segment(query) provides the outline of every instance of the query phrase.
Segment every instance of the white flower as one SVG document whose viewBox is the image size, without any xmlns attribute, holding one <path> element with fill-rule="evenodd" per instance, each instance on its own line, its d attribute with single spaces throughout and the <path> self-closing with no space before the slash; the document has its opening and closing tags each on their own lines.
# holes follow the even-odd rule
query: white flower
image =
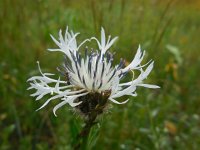
<svg viewBox="0 0 200 150">
<path fill-rule="evenodd" d="M 36 89 L 36 92 L 30 96 L 36 96 L 36 100 L 40 100 L 44 96 L 48 94 L 51 96 L 39 109 L 43 108 L 51 101 L 56 99 L 60 99 L 62 101 L 54 107 L 53 111 L 56 116 L 55 111 L 67 103 L 70 105 L 81 110 L 81 112 L 86 113 L 91 111 L 97 107 L 100 103 L 103 107 L 107 103 L 107 99 L 117 104 L 125 104 L 128 100 L 123 101 L 125 102 L 119 102 L 115 99 L 126 95 L 137 96 L 136 91 L 137 87 L 141 86 L 149 88 L 159 88 L 158 86 L 149 84 L 144 84 L 142 80 L 146 79 L 149 74 L 153 68 L 153 60 L 142 66 L 141 63 L 145 54 L 145 51 L 142 52 L 140 46 L 139 46 L 135 56 L 131 63 L 127 67 L 123 68 L 125 61 L 121 59 L 120 63 L 114 66 L 112 65 L 113 59 L 113 55 L 108 51 L 115 41 L 116 41 L 117 37 L 111 39 L 111 35 L 106 42 L 105 30 L 102 27 L 101 31 L 101 43 L 97 38 L 93 37 L 89 39 L 84 40 L 79 46 L 77 43 L 76 38 L 79 33 L 74 34 L 73 31 L 69 32 L 67 27 L 66 32 L 64 38 L 60 29 L 59 36 L 59 42 L 51 35 L 52 38 L 59 48 L 57 49 L 47 49 L 50 51 L 62 51 L 65 55 L 65 62 L 62 67 L 58 69 L 64 76 L 65 80 L 61 82 L 60 78 L 54 79 L 51 77 L 55 74 L 47 73 L 43 73 L 40 68 L 39 61 L 38 66 L 41 76 L 35 76 L 28 79 L 30 86 L 28 89 Z M 81 47 L 85 42 L 89 42 L 93 39 L 96 41 L 100 50 L 94 51 L 89 51 L 87 47 L 85 48 L 84 55 L 80 54 Z M 139 70 L 141 74 L 137 77 L 128 82 L 122 83 L 120 81 L 129 71 L 133 71 L 135 70 Z M 142 69 L 146 67 L 145 71 Z M 103 103 L 100 101 L 104 101 Z"/>
</svg>

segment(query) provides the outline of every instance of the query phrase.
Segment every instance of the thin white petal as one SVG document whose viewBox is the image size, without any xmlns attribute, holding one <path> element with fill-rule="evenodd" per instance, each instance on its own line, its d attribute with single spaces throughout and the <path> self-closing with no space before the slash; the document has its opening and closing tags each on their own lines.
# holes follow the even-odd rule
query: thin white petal
<svg viewBox="0 0 200 150">
<path fill-rule="evenodd" d="M 146 78 L 147 78 L 147 77 L 150 73 L 153 68 L 154 64 L 154 62 L 152 62 L 147 68 L 139 77 L 141 77 L 142 80 Z"/>
<path fill-rule="evenodd" d="M 106 41 L 105 36 L 105 32 L 103 26 L 101 29 L 101 43 L 102 47 L 105 47 L 106 42 L 105 39 Z"/>
<path fill-rule="evenodd" d="M 78 97 L 73 97 L 75 98 L 69 98 L 67 101 L 71 107 L 75 107 L 82 103 L 82 101 L 78 102 L 79 103 L 74 103 L 74 100 Z"/>
<path fill-rule="evenodd" d="M 57 117 L 56 112 L 58 109 L 68 103 L 67 101 L 62 101 L 62 102 L 58 104 L 53 108 L 53 112 L 56 117 Z"/>
<path fill-rule="evenodd" d="M 114 103 L 119 104 L 124 104 L 128 102 L 130 100 L 128 99 L 122 102 L 119 102 L 113 99 L 114 98 L 110 98 L 108 99 Z"/>
<path fill-rule="evenodd" d="M 101 48 L 101 44 L 97 38 L 95 37 L 91 37 L 90 40 L 95 40 L 97 43 L 99 47 L 100 50 Z"/>
<path fill-rule="evenodd" d="M 150 84 L 139 84 L 136 86 L 140 86 L 148 88 L 161 88 L 159 86 Z"/>
<path fill-rule="evenodd" d="M 56 45 L 60 47 L 61 45 L 51 34 L 50 35 L 52 39 L 56 44 Z"/>
<path fill-rule="evenodd" d="M 63 95 L 56 95 L 52 97 L 45 102 L 40 108 L 35 111 L 37 111 L 43 108 L 52 100 L 63 97 Z"/>
<path fill-rule="evenodd" d="M 90 39 L 87 39 L 85 40 L 79 44 L 78 49 L 78 51 L 80 47 L 85 43 L 90 41 Z"/>
<path fill-rule="evenodd" d="M 111 97 L 113 98 L 117 98 L 125 95 L 130 95 L 136 90 L 136 86 L 133 84 L 128 87 L 122 90 L 117 92 L 117 93 L 112 95 Z"/>
<path fill-rule="evenodd" d="M 142 52 L 141 49 L 140 44 L 137 50 L 136 54 L 133 60 L 132 61 L 128 66 L 121 70 L 122 72 L 126 72 L 133 69 L 137 68 L 138 64 L 139 66 L 144 57 L 145 53 L 145 51 Z"/>
<path fill-rule="evenodd" d="M 116 37 L 114 38 L 106 45 L 105 50 L 108 50 L 114 43 L 118 38 L 119 37 Z"/>
</svg>

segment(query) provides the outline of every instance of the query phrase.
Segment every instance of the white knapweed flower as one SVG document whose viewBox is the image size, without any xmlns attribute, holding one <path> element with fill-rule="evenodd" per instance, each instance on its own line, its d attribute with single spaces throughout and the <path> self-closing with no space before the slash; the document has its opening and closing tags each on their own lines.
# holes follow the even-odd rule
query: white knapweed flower
<svg viewBox="0 0 200 150">
<path fill-rule="evenodd" d="M 101 41 L 94 37 L 85 40 L 78 45 L 76 40 L 78 33 L 74 34 L 73 31 L 69 32 L 67 27 L 64 37 L 62 33 L 60 29 L 59 36 L 59 40 L 56 40 L 51 34 L 51 37 L 58 47 L 57 49 L 47 49 L 50 51 L 60 51 L 64 53 L 65 57 L 65 61 L 62 66 L 57 69 L 64 77 L 63 82 L 60 78 L 56 79 L 53 79 L 54 74 L 42 72 L 38 61 L 38 66 L 41 76 L 34 76 L 27 80 L 31 86 L 27 89 L 34 89 L 37 91 L 35 93 L 30 95 L 36 97 L 36 100 L 40 100 L 46 95 L 50 95 L 50 97 L 39 109 L 43 108 L 51 101 L 56 99 L 60 99 L 62 101 L 56 105 L 53 110 L 55 115 L 56 110 L 65 105 L 68 104 L 73 107 L 86 116 L 90 113 L 95 111 L 99 114 L 102 113 L 108 101 L 109 100 L 117 104 L 125 104 L 128 100 L 121 102 L 117 101 L 116 99 L 125 95 L 136 96 L 136 87 L 141 86 L 148 88 L 159 88 L 158 86 L 149 84 L 144 84 L 143 80 L 147 78 L 153 67 L 153 60 L 144 65 L 140 65 L 146 52 L 141 50 L 140 46 L 139 46 L 135 56 L 131 63 L 128 66 L 124 67 L 125 61 L 121 59 L 120 64 L 113 66 L 113 55 L 109 51 L 110 48 L 116 40 L 118 38 L 116 37 L 112 39 L 110 35 L 106 41 L 106 37 L 103 27 L 101 30 Z M 128 82 L 122 83 L 120 81 L 129 71 L 140 70 L 140 75 L 136 78 L 130 79 L 132 80 Z M 88 47 L 81 49 L 82 45 L 88 42 L 96 40 L 98 46 L 98 50 L 94 51 L 92 49 L 90 52 Z M 144 71 L 143 68 L 147 68 Z"/>
</svg>

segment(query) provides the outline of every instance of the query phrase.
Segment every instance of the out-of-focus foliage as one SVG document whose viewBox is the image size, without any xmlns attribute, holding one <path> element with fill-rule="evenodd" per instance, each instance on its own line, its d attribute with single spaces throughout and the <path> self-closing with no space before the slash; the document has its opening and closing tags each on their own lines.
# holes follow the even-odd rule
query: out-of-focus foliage
<svg viewBox="0 0 200 150">
<path fill-rule="evenodd" d="M 121 58 L 127 58 L 127 64 L 134 55 L 139 44 L 147 51 L 148 58 L 155 60 L 155 68 L 147 81 L 161 86 L 160 90 L 140 89 L 138 92 L 138 97 L 132 98 L 126 105 L 115 105 L 101 118 L 99 132 L 94 129 L 94 136 L 91 145 L 96 149 L 135 149 L 139 150 L 160 149 L 170 150 L 174 149 L 183 150 L 193 149 L 198 150 L 200 146 L 200 78 L 199 80 L 200 54 L 199 46 L 200 40 L 200 1 L 196 0 L 168 0 L 166 1 L 154 0 L 88 0 L 84 1 L 78 0 L 31 0 L 0 0 L 0 130 L 0 150 L 15 149 L 25 150 L 30 149 L 44 150 L 47 149 L 70 149 L 70 143 L 80 128 L 81 124 L 80 120 L 67 106 L 59 110 L 57 118 L 53 116 L 52 109 L 53 104 L 38 112 L 34 112 L 45 100 L 40 102 L 36 102 L 29 96 L 31 92 L 26 90 L 29 85 L 25 82 L 30 76 L 38 74 L 36 63 L 37 59 L 41 62 L 41 66 L 47 71 L 56 72 L 55 68 L 61 64 L 63 60 L 62 54 L 49 52 L 44 49 L 55 47 L 49 35 L 50 33 L 57 36 L 57 31 L 61 28 L 64 30 L 67 24 L 74 31 L 83 33 L 79 38 L 86 38 L 95 35 L 99 35 L 100 27 L 103 26 L 107 32 L 120 38 L 112 50 L 116 52 L 115 61 Z"/>
</svg>

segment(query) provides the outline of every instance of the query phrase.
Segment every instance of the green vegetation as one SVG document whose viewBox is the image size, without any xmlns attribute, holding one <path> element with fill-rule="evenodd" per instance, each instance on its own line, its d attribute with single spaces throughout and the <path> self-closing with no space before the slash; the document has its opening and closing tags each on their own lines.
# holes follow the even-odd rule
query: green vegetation
<svg viewBox="0 0 200 150">
<path fill-rule="evenodd" d="M 25 82 L 30 76 L 38 74 L 36 62 L 39 59 L 42 69 L 49 72 L 56 72 L 55 68 L 62 63 L 63 57 L 61 53 L 51 53 L 45 49 L 56 47 L 49 35 L 50 33 L 57 37 L 57 33 L 60 28 L 64 30 L 67 25 L 76 32 L 81 32 L 80 39 L 90 37 L 94 35 L 99 36 L 100 27 L 103 26 L 108 33 L 114 36 L 119 36 L 119 40 L 114 46 L 113 51 L 116 51 L 115 60 L 119 61 L 120 58 L 126 58 L 127 63 L 131 61 L 139 44 L 147 51 L 147 59 L 152 58 L 155 62 L 155 66 L 147 82 L 159 85 L 162 89 L 154 90 L 142 88 L 138 90 L 138 97 L 132 98 L 126 105 L 113 105 L 109 112 L 102 117 L 99 126 L 95 126 L 91 142 L 91 147 L 98 150 L 104 149 L 149 150 L 198 150 L 200 146 L 200 81 L 199 77 L 200 57 L 199 42 L 200 44 L 200 3 L 198 0 L 188 1 L 180 1 L 138 0 L 88 0 L 84 1 L 78 0 L 70 0 L 66 1 L 62 0 L 55 1 L 51 0 L 4 0 L 0 2 L 0 50 L 0 150 L 14 149 L 27 150 L 27 149 L 38 150 L 57 149 L 55 150 L 69 149 L 74 137 L 81 126 L 81 121 L 67 106 L 62 108 L 57 112 L 58 116 L 57 118 L 52 114 L 53 103 L 38 112 L 34 111 L 46 100 L 44 99 L 39 102 L 35 102 L 33 98 L 29 96 L 32 91 L 27 91 L 28 83 Z"/>
</svg>

